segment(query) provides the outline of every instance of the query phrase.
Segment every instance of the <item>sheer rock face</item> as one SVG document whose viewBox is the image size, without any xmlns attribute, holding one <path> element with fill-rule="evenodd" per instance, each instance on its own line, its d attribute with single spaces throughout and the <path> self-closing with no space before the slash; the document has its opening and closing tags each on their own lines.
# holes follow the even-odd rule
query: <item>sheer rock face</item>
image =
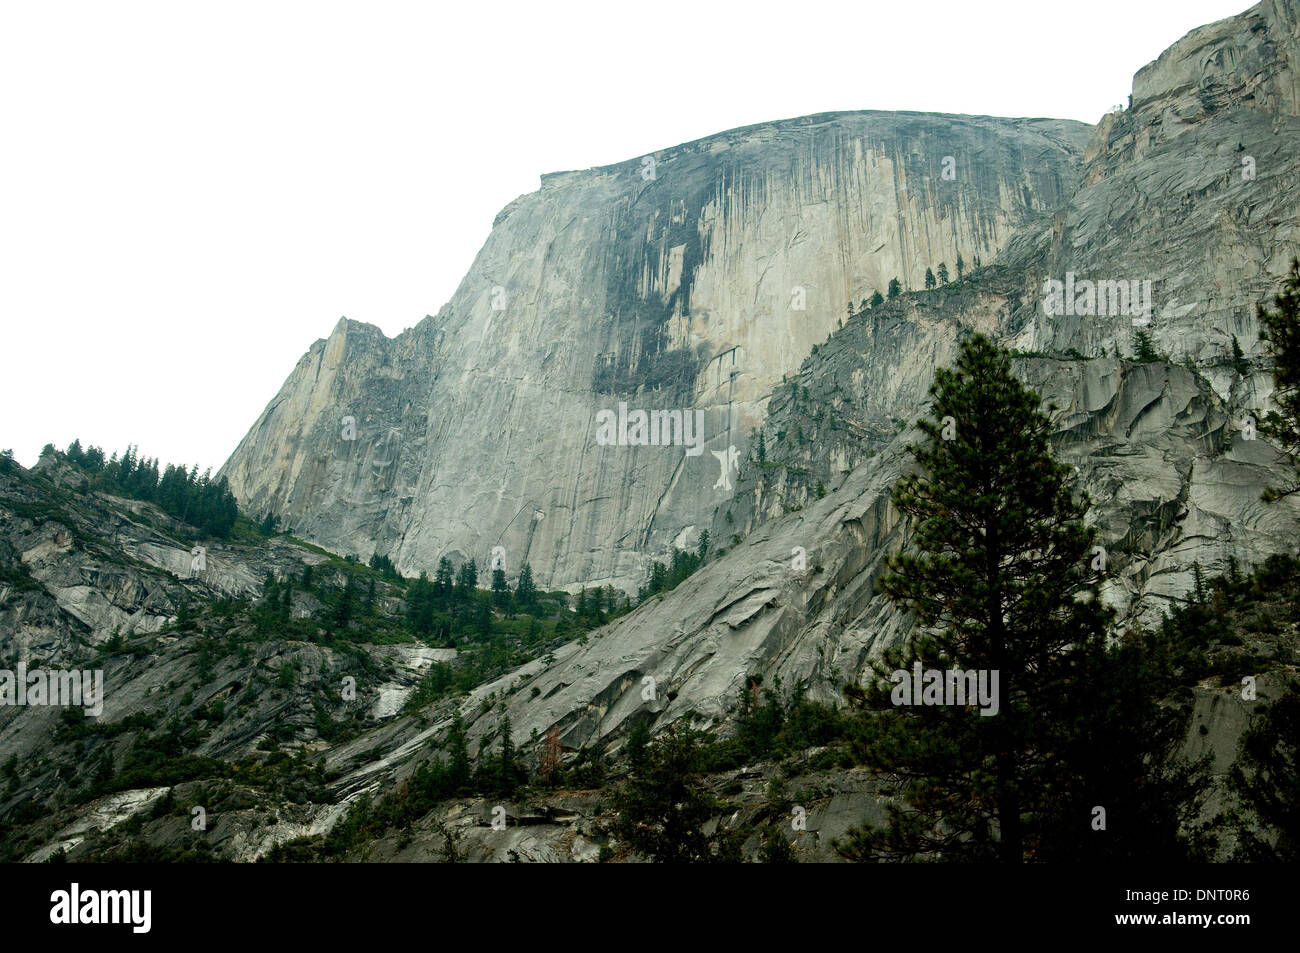
<svg viewBox="0 0 1300 953">
<path fill-rule="evenodd" d="M 503 546 L 510 576 L 528 559 L 543 586 L 614 583 L 635 589 L 649 558 L 703 528 L 729 494 L 716 453 L 745 448 L 773 387 L 846 318 L 848 301 L 859 303 L 897 276 L 907 287 L 921 287 L 926 268 L 994 258 L 1018 225 L 1059 208 L 1074 186 L 1090 126 L 1066 121 L 865 112 L 816 116 L 740 129 L 609 167 L 544 176 L 541 189 L 508 205 L 453 300 L 435 317 L 391 341 L 374 328 L 345 320 L 312 347 L 223 469 L 242 502 L 255 514 L 273 511 L 299 534 L 342 552 L 387 553 L 404 571 L 432 570 L 441 555 L 487 563 L 493 546 Z M 624 400 L 631 411 L 701 409 L 706 443 L 690 456 L 679 446 L 601 446 L 597 441 L 597 413 Z M 355 417 L 355 439 L 345 439 L 344 417 Z"/>
<path fill-rule="evenodd" d="M 440 553 L 486 558 L 491 545 L 505 545 L 511 571 L 526 557 L 547 583 L 636 581 L 644 559 L 709 528 L 716 551 L 696 575 L 595 634 L 475 691 L 462 708 L 478 738 L 495 729 L 504 704 L 519 741 L 558 725 L 569 748 L 616 737 L 635 719 L 723 721 L 746 676 L 804 683 L 813 697 L 829 699 L 882 648 L 906 636 L 911 622 L 875 593 L 884 555 L 906 544 L 907 530 L 889 500 L 935 367 L 952 361 L 963 334 L 979 329 L 1024 352 L 1015 369 L 1055 407 L 1058 455 L 1077 470 L 1109 561 L 1106 594 L 1127 621 L 1150 621 L 1190 589 L 1194 562 L 1210 575 L 1293 547 L 1300 500 L 1265 506 L 1258 494 L 1284 474 L 1283 458 L 1263 440 L 1250 440 L 1247 420 L 1266 408 L 1272 383 L 1264 368 L 1231 366 L 1234 335 L 1249 359 L 1261 355 L 1254 304 L 1276 289 L 1296 248 L 1297 4 L 1278 0 L 1193 32 L 1137 75 L 1131 108 L 1105 118 L 1088 145 L 1077 187 L 1070 186 L 1080 127 L 1062 123 L 872 114 L 814 118 L 738 131 L 655 155 L 655 179 L 642 178 L 642 162 L 553 177 L 506 209 L 464 285 L 442 314 L 393 342 L 350 322 L 314 347 L 225 469 L 241 499 L 285 513 L 299 531 L 344 550 L 391 549 L 404 569 L 427 568 Z M 594 412 L 622 400 L 647 409 L 694 405 L 706 410 L 707 451 L 741 450 L 731 489 L 714 487 L 721 469 L 712 453 L 686 458 L 680 448 L 596 446 Z M 1076 279 L 1152 281 L 1150 333 L 1173 362 L 1131 363 L 1134 314 L 1046 312 L 1044 282 Z M 837 331 L 846 300 L 861 301 L 896 273 L 915 289 L 927 266 L 954 265 L 959 248 L 969 269 L 977 249 L 986 267 L 973 277 L 857 315 Z M 942 155 L 957 155 L 957 190 L 943 192 Z M 954 131 L 986 137 L 964 165 Z M 357 416 L 358 440 L 338 441 L 339 416 Z M 792 286 L 807 290 L 807 311 L 789 312 Z M 759 464 L 749 432 L 762 426 L 767 460 Z M 492 287 L 507 289 L 506 310 L 491 311 Z M 1038 150 L 1034 166 L 996 158 Z"/>
<path fill-rule="evenodd" d="M 1267 441 L 1251 438 L 1251 421 L 1267 408 L 1272 378 L 1258 364 L 1239 370 L 1230 361 L 1234 334 L 1249 358 L 1261 355 L 1254 305 L 1277 290 L 1298 245 L 1296 171 L 1297 5 L 1279 1 L 1195 31 L 1138 74 L 1131 110 L 1104 120 L 1088 150 L 1083 182 L 1048 222 L 1031 221 L 1010 238 L 997 263 L 966 280 L 856 315 L 771 394 L 767 407 L 764 464 L 748 453 L 735 481 L 736 491 L 709 524 L 713 540 L 728 550 L 672 592 L 650 601 L 582 646 L 568 646 L 529 683 L 539 697 L 525 697 L 510 676 L 476 693 L 476 702 L 497 691 L 522 738 L 558 723 L 572 746 L 618 736 L 635 717 L 662 724 L 690 713 L 707 723 L 724 720 L 747 676 L 805 683 L 811 696 L 832 699 L 844 680 L 865 675 L 867 658 L 907 635 L 911 622 L 874 592 L 884 556 L 908 538 L 888 494 L 907 462 L 908 427 L 924 410 L 934 367 L 952 362 L 962 335 L 979 329 L 1024 352 L 1014 369 L 1054 407 L 1057 455 L 1076 469 L 1107 557 L 1106 598 L 1118 607 L 1125 624 L 1150 623 L 1191 590 L 1195 563 L 1209 576 L 1294 548 L 1300 500 L 1262 504 L 1261 489 L 1286 482 L 1287 462 Z M 1158 348 L 1176 360 L 1132 364 L 1133 315 L 1045 314 L 1043 281 L 1070 272 L 1089 279 L 1151 279 L 1154 294 L 1149 326 Z M 643 701 L 644 677 L 655 678 L 656 702 Z M 1243 155 L 1255 158 L 1255 178 L 1242 178 Z"/>
</svg>

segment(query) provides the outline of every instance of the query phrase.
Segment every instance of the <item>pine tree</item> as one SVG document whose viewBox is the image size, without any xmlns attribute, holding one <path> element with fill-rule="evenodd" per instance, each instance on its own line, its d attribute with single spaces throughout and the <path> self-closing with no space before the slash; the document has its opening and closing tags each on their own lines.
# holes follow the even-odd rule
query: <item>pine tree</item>
<svg viewBox="0 0 1300 953">
<path fill-rule="evenodd" d="M 964 263 L 962 255 L 958 252 L 956 260 L 957 279 L 961 281 L 964 269 Z"/>
<path fill-rule="evenodd" d="M 454 570 L 449 559 L 444 555 L 439 560 L 434 579 L 434 587 L 439 598 L 445 601 L 451 597 L 453 590 Z"/>
<path fill-rule="evenodd" d="M 1151 335 L 1147 330 L 1139 328 L 1133 332 L 1133 339 L 1132 343 L 1136 361 L 1143 364 L 1160 362 L 1161 358 L 1160 354 L 1156 351 Z"/>
<path fill-rule="evenodd" d="M 462 564 L 458 572 L 454 595 L 456 600 L 462 603 L 470 601 L 477 589 L 478 573 L 475 561 L 471 559 Z"/>
<path fill-rule="evenodd" d="M 126 452 L 120 460 L 116 477 L 116 482 L 120 488 L 128 487 L 131 476 L 134 472 L 137 461 L 137 447 L 133 445 L 128 445 Z"/>
<path fill-rule="evenodd" d="M 949 283 L 949 273 L 945 263 L 941 262 L 938 267 L 937 276 L 939 283 L 944 284 Z"/>
<path fill-rule="evenodd" d="M 914 526 L 913 550 L 893 558 L 880 588 L 890 599 L 914 611 L 919 627 L 910 645 L 887 652 L 876 670 L 880 680 L 849 694 L 869 710 L 857 748 L 870 766 L 896 778 L 901 802 L 888 805 L 885 827 L 858 829 L 836 847 L 850 859 L 915 859 L 922 856 L 1015 862 L 1052 853 L 1066 837 L 1089 831 L 1085 802 L 1102 790 L 1117 798 L 1114 776 L 1079 739 L 1103 737 L 1137 753 L 1137 765 L 1151 749 L 1168 759 L 1167 730 L 1148 747 L 1144 728 L 1109 712 L 1114 694 L 1089 684 L 1114 674 L 1120 690 L 1154 705 L 1139 679 L 1148 670 L 1116 661 L 1106 652 L 1105 633 L 1112 612 L 1101 603 L 1089 556 L 1095 533 L 1082 522 L 1088 501 L 1072 498 L 1069 469 L 1053 461 L 1048 446 L 1053 427 L 1035 395 L 1012 376 L 1008 354 L 980 334 L 965 341 L 955 368 L 936 371 L 930 418 L 917 422 L 926 439 L 913 450 L 920 470 L 897 484 L 894 503 Z M 900 693 L 918 663 L 923 670 L 985 672 L 992 704 L 912 704 Z M 1159 836 L 1167 839 L 1201 782 L 1175 765 L 1176 778 L 1154 786 L 1179 798 L 1160 818 Z"/>
<path fill-rule="evenodd" d="M 515 592 L 515 602 L 526 611 L 534 611 L 537 607 L 537 593 L 530 564 L 526 562 L 521 566 L 520 573 Z"/>
<path fill-rule="evenodd" d="M 507 797 L 512 796 L 524 780 L 522 776 L 521 767 L 518 763 L 512 738 L 512 727 L 510 719 L 507 714 L 502 720 L 499 730 L 502 740 L 502 748 L 499 766 L 498 793 Z"/>
<path fill-rule="evenodd" d="M 346 630 L 351 622 L 355 587 L 353 578 L 349 573 L 335 613 L 335 624 L 339 629 Z"/>
<path fill-rule="evenodd" d="M 902 286 L 897 277 L 890 279 L 887 295 L 889 299 L 894 299 L 902 292 Z"/>
<path fill-rule="evenodd" d="M 425 572 L 421 571 L 418 577 L 410 585 L 406 593 L 407 616 L 411 630 L 417 635 L 426 636 L 432 634 L 434 619 L 434 607 L 435 591 Z"/>
<path fill-rule="evenodd" d="M 1264 415 L 1259 425 L 1259 432 L 1275 441 L 1291 458 L 1295 469 L 1292 479 L 1284 486 L 1267 488 L 1262 496 L 1265 501 L 1275 501 L 1300 491 L 1300 259 L 1294 259 L 1282 291 L 1274 300 L 1275 310 L 1259 306 L 1260 338 L 1265 342 L 1273 366 L 1272 375 L 1275 386 L 1270 400 L 1276 408 Z"/>
<path fill-rule="evenodd" d="M 699 733 L 678 721 L 660 734 L 645 750 L 641 763 L 615 798 L 618 836 L 634 850 L 656 862 L 698 862 L 715 860 L 725 843 L 725 834 L 705 834 L 704 824 L 726 807 L 710 793 L 702 779 L 703 762 Z"/>
<path fill-rule="evenodd" d="M 447 777 L 452 793 L 462 793 L 468 790 L 471 778 L 471 767 L 465 728 L 461 715 L 457 712 L 453 718 L 444 747 L 448 754 L 447 769 Z"/>
<path fill-rule="evenodd" d="M 874 308 L 882 304 L 885 300 L 879 291 L 875 291 L 872 296 L 870 302 L 871 307 Z"/>
<path fill-rule="evenodd" d="M 667 567 L 661 562 L 656 560 L 652 565 L 650 573 L 650 593 L 653 594 L 666 591 L 671 588 L 669 581 L 670 576 Z"/>
<path fill-rule="evenodd" d="M 1246 358 L 1236 335 L 1232 335 L 1232 365 L 1239 375 L 1245 375 L 1250 370 L 1250 365 Z"/>
<path fill-rule="evenodd" d="M 924 285 L 927 290 L 935 288 L 936 284 L 935 276 L 932 270 L 928 266 L 924 278 Z"/>
<path fill-rule="evenodd" d="M 626 755 L 630 767 L 634 772 L 642 770 L 645 764 L 646 751 L 651 739 L 648 725 L 643 719 L 637 719 L 630 729 L 625 746 Z"/>
<path fill-rule="evenodd" d="M 492 579 L 491 588 L 493 605 L 503 611 L 508 609 L 510 604 L 510 591 L 507 583 L 504 569 L 498 568 L 492 570 Z"/>
</svg>

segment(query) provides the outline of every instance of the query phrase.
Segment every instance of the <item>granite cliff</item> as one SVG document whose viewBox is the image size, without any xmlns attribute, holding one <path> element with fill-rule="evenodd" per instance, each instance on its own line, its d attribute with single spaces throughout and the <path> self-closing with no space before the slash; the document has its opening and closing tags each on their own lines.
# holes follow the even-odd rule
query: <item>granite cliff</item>
<svg viewBox="0 0 1300 953">
<path fill-rule="evenodd" d="M 540 677 L 555 690 L 508 703 L 520 734 L 562 724 L 575 746 L 617 731 L 641 706 L 639 683 L 647 673 L 673 685 L 674 701 L 659 705 L 657 721 L 690 712 L 717 719 L 746 675 L 776 673 L 827 697 L 908 627 L 873 591 L 882 555 L 906 538 L 887 500 L 935 366 L 950 361 L 962 334 L 982 329 L 1021 353 L 1019 372 L 1059 408 L 1058 452 L 1077 469 L 1112 559 L 1107 594 L 1129 619 L 1152 618 L 1189 590 L 1195 565 L 1212 574 L 1293 547 L 1296 505 L 1260 503 L 1259 490 L 1284 472 L 1280 453 L 1249 431 L 1272 386 L 1260 354 L 1254 306 L 1276 287 L 1297 247 L 1297 4 L 1273 0 L 1191 33 L 1136 75 L 1130 108 L 1105 116 L 1096 129 L 1052 121 L 871 114 L 823 116 L 744 129 L 657 154 L 649 180 L 646 161 L 553 177 L 506 209 L 461 291 L 440 315 L 395 341 L 346 321 L 311 351 L 225 468 L 241 498 L 275 509 L 288 497 L 287 518 L 330 546 L 390 550 L 407 569 L 425 568 L 441 553 L 475 556 L 503 544 L 512 564 L 527 558 L 556 584 L 640 581 L 645 560 L 710 529 L 715 561 L 677 590 L 640 608 L 597 642 L 567 648 Z M 599 447 L 593 440 L 595 411 L 620 398 L 641 407 L 705 406 L 710 451 L 735 443 L 741 456 L 731 488 L 719 488 L 720 460 L 661 447 Z M 1134 316 L 1100 297 L 1067 315 L 1047 313 L 1047 281 L 1150 281 L 1150 311 Z M 374 421 L 372 443 L 338 441 L 338 417 L 361 406 L 401 407 L 423 435 L 407 441 Z M 914 290 L 927 267 L 954 266 L 960 251 L 967 266 L 960 279 L 842 315 L 896 273 Z M 1133 363 L 1131 334 L 1148 329 L 1165 362 Z M 492 283 L 516 290 L 504 312 L 491 311 Z M 785 309 L 792 286 L 808 290 L 806 312 Z M 435 366 L 412 379 L 422 341 Z M 943 155 L 955 156 L 956 182 L 943 179 Z M 793 570 L 796 546 L 808 554 L 808 571 Z M 765 461 L 756 460 L 756 432 L 764 433 Z M 674 353 L 675 375 L 655 376 Z"/>
<path fill-rule="evenodd" d="M 736 130 L 609 167 L 543 176 L 541 188 L 508 205 L 453 299 L 434 317 L 392 340 L 371 326 L 341 319 L 328 339 L 314 344 L 223 469 L 239 499 L 254 513 L 274 512 L 303 537 L 338 551 L 388 555 L 405 572 L 431 571 L 442 555 L 486 563 L 494 546 L 503 546 L 510 575 L 526 560 L 543 585 L 616 584 L 635 591 L 650 558 L 697 534 L 726 495 L 715 453 L 745 446 L 775 386 L 859 304 L 897 277 L 906 287 L 920 287 L 927 268 L 996 258 L 1016 229 L 1059 208 L 1077 183 L 1089 126 L 1067 121 L 863 112 L 822 115 Z M 677 446 L 601 446 L 596 413 L 622 403 L 636 411 L 703 409 L 708 452 L 688 456 Z"/>
</svg>

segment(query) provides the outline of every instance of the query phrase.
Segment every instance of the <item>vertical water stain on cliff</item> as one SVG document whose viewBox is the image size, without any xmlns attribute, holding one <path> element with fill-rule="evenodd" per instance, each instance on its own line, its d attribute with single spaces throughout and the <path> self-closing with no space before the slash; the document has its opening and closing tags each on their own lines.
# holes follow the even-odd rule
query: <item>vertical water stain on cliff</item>
<svg viewBox="0 0 1300 953">
<path fill-rule="evenodd" d="M 1054 122 L 913 114 L 864 113 L 823 115 L 742 130 L 657 153 L 653 177 L 631 174 L 634 184 L 608 209 L 610 242 L 602 249 L 605 304 L 591 383 L 595 393 L 630 395 L 647 388 L 684 397 L 715 348 L 691 345 L 692 336 L 719 330 L 728 337 L 756 321 L 771 321 L 788 309 L 779 299 L 809 285 L 815 298 L 809 326 L 822 327 L 831 317 L 832 282 L 847 288 L 833 291 L 835 316 L 844 297 L 883 290 L 892 276 L 908 287 L 919 287 L 926 269 L 945 261 L 955 271 L 957 254 L 965 248 L 967 260 L 996 253 L 1018 222 L 1062 202 L 1077 175 L 1082 131 Z M 774 243 L 793 249 L 811 229 L 829 226 L 840 235 L 839 247 L 826 249 L 843 259 L 838 277 L 780 252 Z M 703 269 L 707 269 L 705 297 L 699 301 L 695 291 Z M 733 293 L 736 287 L 749 288 L 747 301 Z M 791 341 L 790 346 L 806 349 L 813 342 Z"/>
<path fill-rule="evenodd" d="M 611 211 L 613 241 L 605 253 L 606 313 L 600 330 L 605 340 L 593 376 L 593 392 L 607 394 L 632 394 L 643 389 L 661 390 L 668 399 L 688 398 L 703 361 L 700 351 L 673 340 L 669 330 L 672 319 L 690 316 L 691 292 L 699 265 L 708 256 L 710 235 L 699 228 L 700 213 L 713 191 L 712 182 L 695 176 L 676 175 L 664 182 L 652 181 L 630 200 L 625 200 Z"/>
</svg>

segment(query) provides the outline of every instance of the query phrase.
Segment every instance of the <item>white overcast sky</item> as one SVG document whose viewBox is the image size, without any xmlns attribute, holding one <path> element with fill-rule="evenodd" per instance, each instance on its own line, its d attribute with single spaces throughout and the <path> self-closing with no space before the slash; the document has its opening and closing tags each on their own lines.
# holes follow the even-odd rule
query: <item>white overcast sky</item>
<svg viewBox="0 0 1300 953">
<path fill-rule="evenodd" d="M 537 188 L 540 173 L 613 163 L 741 125 L 832 110 L 890 109 L 1097 120 L 1111 104 L 1126 103 L 1134 73 L 1192 28 L 1247 9 L 1245 0 L 1089 0 L 1085 3 L 816 0 L 769 2 L 492 3 L 488 2 L 80 2 L 2 0 L 0 14 L 0 444 L 29 466 L 47 441 L 63 447 L 75 437 L 114 450 L 133 442 L 164 461 L 220 467 L 308 347 L 343 316 L 376 324 L 391 336 L 439 310 L 456 288 L 505 203 Z"/>
</svg>

